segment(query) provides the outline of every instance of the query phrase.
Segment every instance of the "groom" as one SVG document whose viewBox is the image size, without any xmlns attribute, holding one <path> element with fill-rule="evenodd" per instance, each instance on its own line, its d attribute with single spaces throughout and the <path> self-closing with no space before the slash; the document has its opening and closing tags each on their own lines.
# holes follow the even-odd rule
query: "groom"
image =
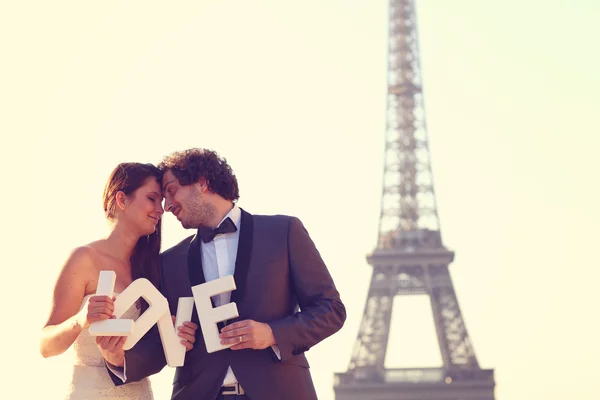
<svg viewBox="0 0 600 400">
<path fill-rule="evenodd" d="M 235 344 L 229 349 L 207 353 L 201 331 L 197 330 L 195 347 L 187 353 L 184 366 L 177 368 L 174 379 L 172 399 L 225 400 L 243 399 L 262 400 L 304 400 L 317 398 L 304 352 L 340 329 L 345 321 L 346 313 L 330 274 L 313 242 L 298 218 L 280 215 L 268 216 L 250 214 L 236 205 L 239 196 L 237 180 L 227 162 L 213 151 L 194 148 L 167 156 L 159 166 L 163 172 L 162 184 L 166 211 L 173 213 L 185 229 L 198 229 L 197 233 L 161 254 L 161 292 L 168 299 L 172 314 L 176 314 L 178 297 L 193 297 L 190 287 L 228 275 L 233 275 L 237 287 L 235 291 L 212 297 L 215 307 L 232 301 L 237 304 L 240 317 L 219 325 L 222 344 Z M 125 353 L 124 365 L 111 376 L 116 385 L 135 381 L 160 371 L 166 363 L 157 329 L 153 328 L 135 347 Z M 191 321 L 200 324 L 195 311 Z"/>
</svg>

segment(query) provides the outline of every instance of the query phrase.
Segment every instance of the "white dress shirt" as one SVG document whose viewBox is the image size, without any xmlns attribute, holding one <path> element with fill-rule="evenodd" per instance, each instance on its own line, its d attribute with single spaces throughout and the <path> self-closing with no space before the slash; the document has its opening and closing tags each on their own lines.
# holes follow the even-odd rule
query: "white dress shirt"
<svg viewBox="0 0 600 400">
<path fill-rule="evenodd" d="M 219 224 L 229 217 L 237 228 L 236 232 L 216 235 L 213 241 L 207 243 L 201 242 L 201 255 L 203 272 L 206 282 L 229 275 L 234 275 L 239 240 L 239 236 L 241 224 L 241 209 L 235 204 L 230 211 Z M 231 291 L 212 297 L 216 307 L 230 302 Z M 223 381 L 223 386 L 229 386 L 238 382 L 230 366 Z M 275 345 L 271 347 L 279 359 L 281 359 L 279 347 Z"/>
</svg>

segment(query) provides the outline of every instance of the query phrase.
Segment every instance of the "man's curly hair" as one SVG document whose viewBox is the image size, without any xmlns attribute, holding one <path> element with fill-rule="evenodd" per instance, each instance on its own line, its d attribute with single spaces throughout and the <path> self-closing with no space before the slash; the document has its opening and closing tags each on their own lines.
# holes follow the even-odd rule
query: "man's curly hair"
<svg viewBox="0 0 600 400">
<path fill-rule="evenodd" d="M 178 180 L 180 185 L 189 185 L 197 182 L 201 179 L 206 180 L 209 190 L 228 200 L 235 201 L 239 198 L 239 192 L 237 180 L 231 168 L 227 163 L 225 158 L 220 157 L 216 152 L 208 149 L 198 148 L 193 148 L 182 151 L 172 153 L 164 157 L 158 167 L 163 173 L 167 170 L 171 170 L 174 175 Z"/>
</svg>

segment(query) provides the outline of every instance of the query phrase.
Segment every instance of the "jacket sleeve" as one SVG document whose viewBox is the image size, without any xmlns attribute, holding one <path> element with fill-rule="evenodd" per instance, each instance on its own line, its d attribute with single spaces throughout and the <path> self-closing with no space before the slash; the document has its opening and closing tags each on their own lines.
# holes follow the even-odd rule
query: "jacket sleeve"
<svg viewBox="0 0 600 400">
<path fill-rule="evenodd" d="M 122 371 L 125 381 L 113 373 L 113 368 L 107 367 L 110 376 L 116 386 L 137 381 L 161 371 L 166 364 L 166 359 L 156 324 L 147 333 L 134 347 L 129 350 L 125 351 L 125 363 Z"/>
<path fill-rule="evenodd" d="M 291 217 L 288 232 L 288 254 L 291 277 L 294 293 L 297 297 L 300 310 L 294 314 L 269 323 L 281 353 L 281 359 L 285 360 L 306 351 L 316 344 L 338 331 L 343 326 L 346 316 L 346 311 L 330 274 L 315 245 L 299 218 Z"/>
</svg>

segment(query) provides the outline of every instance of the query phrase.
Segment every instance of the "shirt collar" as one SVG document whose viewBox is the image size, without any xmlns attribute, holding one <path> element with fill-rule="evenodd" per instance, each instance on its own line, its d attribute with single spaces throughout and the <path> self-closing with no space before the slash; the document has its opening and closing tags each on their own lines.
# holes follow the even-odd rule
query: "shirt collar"
<svg viewBox="0 0 600 400">
<path fill-rule="evenodd" d="M 241 223 L 241 209 L 234 203 L 233 207 L 224 217 L 219 223 L 217 226 L 219 226 L 225 219 L 229 217 L 235 225 L 238 230 L 239 231 Z"/>
</svg>

